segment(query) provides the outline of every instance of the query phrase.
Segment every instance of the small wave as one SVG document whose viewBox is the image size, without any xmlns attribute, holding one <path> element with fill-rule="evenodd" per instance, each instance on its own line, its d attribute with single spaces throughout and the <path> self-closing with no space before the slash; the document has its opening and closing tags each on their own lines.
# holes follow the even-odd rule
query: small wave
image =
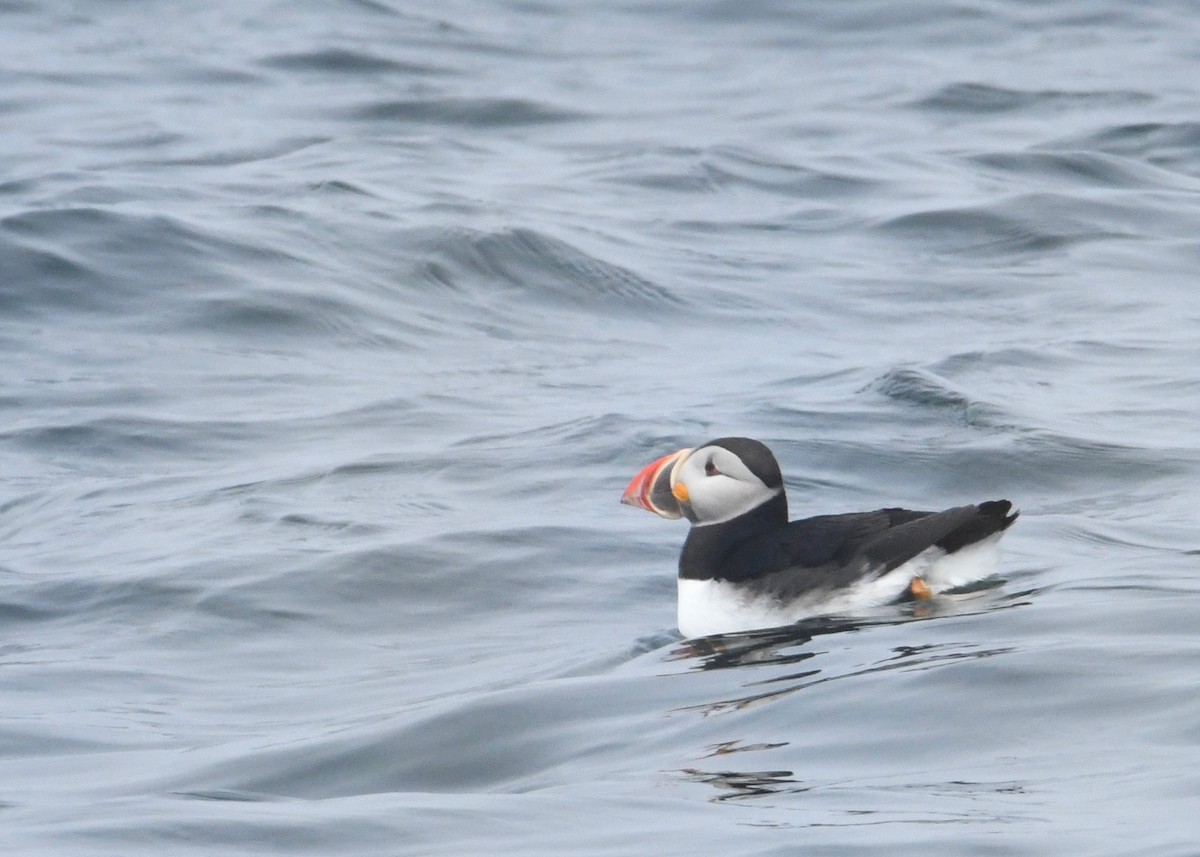
<svg viewBox="0 0 1200 857">
<path fill-rule="evenodd" d="M 891 369 L 873 383 L 873 388 L 884 395 L 897 400 L 925 406 L 959 408 L 964 409 L 971 404 L 970 398 L 964 393 L 955 389 L 948 381 L 931 373 L 911 368 Z"/>
<path fill-rule="evenodd" d="M 107 461 L 136 459 L 153 453 L 186 456 L 195 452 L 195 444 L 202 435 L 211 438 L 213 427 L 210 423 L 205 430 L 186 426 L 167 420 L 122 418 L 103 418 L 79 423 L 34 426 L 0 432 L 0 439 L 31 450 L 55 456 L 68 454 Z"/>
<path fill-rule="evenodd" d="M 31 246 L 0 233 L 0 310 L 6 318 L 33 317 L 58 310 L 92 310 L 100 307 L 94 286 L 103 279 L 98 270 L 64 249 Z"/>
<path fill-rule="evenodd" d="M 351 117 L 368 122 L 391 122 L 461 126 L 484 128 L 537 125 L 574 121 L 585 118 L 586 114 L 578 111 L 524 99 L 510 98 L 483 98 L 444 97 L 435 99 L 405 99 L 373 102 L 351 111 Z"/>
<path fill-rule="evenodd" d="M 1082 189 L 1105 188 L 1140 189 L 1147 188 L 1179 189 L 1179 175 L 1144 164 L 1127 157 L 1081 150 L 1067 151 L 1040 151 L 992 153 L 973 156 L 969 160 L 985 168 L 1003 172 L 1010 178 L 1025 179 L 1034 183 L 1043 183 L 1048 180 L 1057 180 Z"/>
<path fill-rule="evenodd" d="M 153 162 L 167 166 L 176 166 L 227 167 L 276 160 L 328 142 L 329 137 L 303 136 L 301 137 L 285 137 L 265 145 L 241 146 L 211 146 L 196 154 L 165 158 Z"/>
<path fill-rule="evenodd" d="M 218 233 L 173 216 L 132 214 L 104 208 L 78 206 L 22 212 L 0 219 L 0 308 L 10 317 L 36 318 L 68 311 L 84 314 L 106 314 L 123 323 L 149 322 L 155 335 L 165 329 L 256 342 L 272 337 L 313 336 L 403 347 L 425 334 L 425 328 L 406 314 L 380 312 L 372 296 L 357 288 L 330 289 L 328 280 L 313 276 L 307 267 L 322 262 L 311 258 L 311 248 L 294 241 L 285 244 L 272 234 Z"/>
<path fill-rule="evenodd" d="M 493 233 L 481 233 L 463 230 L 438 233 L 426 243 L 427 260 L 421 265 L 427 279 L 442 286 L 448 285 L 494 293 L 498 284 L 502 292 L 542 305 L 548 303 L 594 311 L 625 312 L 682 306 L 683 301 L 665 288 L 652 283 L 630 270 L 594 257 L 565 242 L 529 229 L 511 229 Z"/>
<path fill-rule="evenodd" d="M 861 193 L 877 185 L 874 180 L 845 172 L 795 163 L 745 148 L 717 147 L 710 149 L 665 148 L 647 151 L 641 149 L 620 152 L 618 157 L 608 156 L 602 170 L 597 170 L 602 178 L 615 183 L 630 184 L 654 189 L 687 192 L 711 192 L 729 188 L 753 188 L 774 197 L 788 195 L 806 200 L 836 198 Z"/>
<path fill-rule="evenodd" d="M 200 585 L 181 584 L 171 580 L 149 578 L 118 580 L 108 580 L 76 577 L 68 579 L 43 581 L 36 579 L 24 586 L 8 586 L 4 601 L 0 606 L 0 616 L 43 620 L 72 616 L 86 617 L 89 626 L 111 621 L 141 620 L 150 615 L 177 615 L 191 609 L 200 590 Z"/>
<path fill-rule="evenodd" d="M 456 448 L 465 447 L 474 450 L 528 450 L 531 444 L 544 448 L 550 445 L 557 445 L 564 449 L 573 449 L 572 460 L 590 463 L 607 463 L 614 460 L 614 456 L 628 452 L 628 447 L 620 437 L 637 426 L 636 421 L 620 414 L 606 413 L 594 416 L 547 424 L 505 433 L 472 436 L 452 444 Z"/>
<path fill-rule="evenodd" d="M 335 335 L 349 339 L 385 342 L 391 345 L 401 345 L 402 341 L 389 335 L 372 335 L 365 328 L 371 326 L 353 304 L 324 295 L 298 293 L 294 291 L 260 289 L 256 291 L 216 295 L 197 301 L 187 314 L 186 326 L 234 338 L 260 339 L 265 336 L 318 336 Z M 410 325 L 400 325 L 410 331 L 418 329 Z"/>
<path fill-rule="evenodd" d="M 1160 168 L 1200 177 L 1200 121 L 1169 122 L 1150 122 L 1122 124 L 1056 142 L 1054 146 L 1068 146 L 1104 152 L 1120 156 L 1139 159 Z"/>
<path fill-rule="evenodd" d="M 663 693 L 651 676 L 618 679 L 585 677 L 554 680 L 413 705 L 403 712 L 378 715 L 352 729 L 331 730 L 273 746 L 232 746 L 205 755 L 219 757 L 167 785 L 170 791 L 197 794 L 227 793 L 312 798 L 329 798 L 390 792 L 452 793 L 461 792 L 518 792 L 543 788 L 575 776 L 578 761 L 616 741 L 607 728 L 613 718 L 628 716 L 626 699 L 654 700 Z M 649 737 L 625 736 L 620 739 L 621 752 L 633 755 L 649 751 Z M 627 692 L 614 693 L 614 684 Z"/>
<path fill-rule="evenodd" d="M 325 431 L 322 427 L 330 423 L 337 425 L 335 416 L 307 417 L 291 419 L 250 418 L 246 419 L 211 419 L 159 418 L 129 414 L 57 422 L 45 421 L 0 431 L 0 441 L 55 462 L 87 462 L 90 467 L 118 469 L 127 462 L 171 461 L 185 462 L 237 460 L 238 450 L 257 443 L 274 432 Z"/>
<path fill-rule="evenodd" d="M 1021 90 L 967 82 L 957 82 L 945 86 L 928 96 L 912 102 L 913 107 L 937 112 L 982 114 L 1024 111 L 1040 109 L 1061 110 L 1070 108 L 1095 109 L 1105 106 L 1119 107 L 1146 104 L 1154 101 L 1153 96 L 1147 93 L 1125 90 L 1099 91 Z"/>
<path fill-rule="evenodd" d="M 107 312 L 124 317 L 137 314 L 133 307 L 161 321 L 161 314 L 174 297 L 186 299 L 195 293 L 197 283 L 222 283 L 221 271 L 246 260 L 280 255 L 260 246 L 207 233 L 179 219 L 160 215 L 129 214 L 99 207 L 77 206 L 21 212 L 0 219 L 0 301 L 12 310 L 34 315 L 63 308 L 84 312 Z M 146 258 L 157 260 L 152 269 L 147 271 Z"/>
<path fill-rule="evenodd" d="M 876 228 L 884 232 L 904 237 L 924 247 L 947 253 L 991 254 L 1003 257 L 1041 255 L 1088 242 L 1129 238 L 1139 234 L 1138 218 L 1144 209 L 1085 200 L 1059 194 L 1033 193 L 991 205 L 928 210 L 904 215 L 882 222 Z"/>
<path fill-rule="evenodd" d="M 260 60 L 264 66 L 290 71 L 310 71 L 328 74 L 341 74 L 354 75 L 384 73 L 395 73 L 426 76 L 447 74 L 450 70 L 435 65 L 400 61 L 382 57 L 366 51 L 341 48 L 323 48 L 318 50 L 275 54 Z"/>
<path fill-rule="evenodd" d="M 956 412 L 963 423 L 975 427 L 993 429 L 1020 429 L 1015 418 L 1003 411 L 997 406 L 978 399 L 940 375 L 924 369 L 906 367 L 889 370 L 868 387 L 893 400 L 926 408 Z M 960 361 L 968 359 L 965 355 L 957 355 Z"/>
</svg>

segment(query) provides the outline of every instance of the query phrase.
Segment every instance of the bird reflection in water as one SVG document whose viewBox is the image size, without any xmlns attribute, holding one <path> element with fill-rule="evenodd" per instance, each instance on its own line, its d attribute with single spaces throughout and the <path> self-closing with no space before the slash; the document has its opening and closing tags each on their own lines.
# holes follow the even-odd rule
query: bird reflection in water
<svg viewBox="0 0 1200 857">
<path fill-rule="evenodd" d="M 905 619 L 876 620 L 848 620 L 832 618 L 818 618 L 781 628 L 735 634 L 713 636 L 685 641 L 670 653 L 669 660 L 695 659 L 698 670 L 717 670 L 750 666 L 787 666 L 800 664 L 815 657 L 818 652 L 803 648 L 817 637 L 857 630 L 871 625 L 898 624 Z M 829 678 L 817 678 L 822 670 L 814 668 L 788 672 L 763 680 L 748 682 L 741 687 L 752 691 L 732 698 L 684 707 L 678 710 L 698 710 L 705 716 L 731 710 L 737 710 L 780 697 Z M 766 686 L 770 689 L 757 690 Z"/>
<path fill-rule="evenodd" d="M 812 661 L 820 652 L 807 648 L 815 638 L 881 626 L 893 626 L 948 615 L 958 615 L 1026 605 L 1034 589 L 1004 596 L 981 610 L 977 601 L 970 610 L 960 604 L 939 610 L 928 603 L 917 604 L 908 616 L 868 619 L 817 618 L 783 628 L 701 638 L 682 642 L 667 655 L 668 660 L 694 660 L 693 669 L 707 671 L 756 666 L 790 667 Z M 871 665 L 843 673 L 823 675 L 820 668 L 787 669 L 784 673 L 742 684 L 741 692 L 726 698 L 676 709 L 699 712 L 704 717 L 735 712 L 776 700 L 821 683 L 896 669 L 927 669 L 953 661 L 988 657 L 1012 651 L 1012 647 L 986 647 L 960 642 L 894 646 L 888 656 Z M 813 788 L 796 779 L 791 770 L 733 770 L 725 766 L 712 769 L 692 767 L 678 771 L 690 781 L 708 784 L 722 791 L 713 802 L 749 799 L 782 793 L 800 793 Z M 776 749 L 787 746 L 790 742 L 743 744 L 737 739 L 710 746 L 704 759 L 723 759 L 735 753 Z"/>
<path fill-rule="evenodd" d="M 696 768 L 686 768 L 681 771 L 688 780 L 713 786 L 723 792 L 710 800 L 719 802 L 759 797 L 785 792 L 794 793 L 806 791 L 810 788 L 792 777 L 794 772 L 787 770 L 745 771 L 707 771 Z M 710 746 L 707 758 L 723 757 L 741 752 L 776 749 L 787 746 L 788 742 L 762 743 L 743 745 L 735 740 Z"/>
</svg>

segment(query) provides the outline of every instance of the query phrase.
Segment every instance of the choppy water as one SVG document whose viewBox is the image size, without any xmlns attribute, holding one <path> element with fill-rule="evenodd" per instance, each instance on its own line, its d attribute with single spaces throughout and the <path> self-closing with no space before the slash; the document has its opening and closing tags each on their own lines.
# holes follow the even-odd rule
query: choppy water
<svg viewBox="0 0 1200 857">
<path fill-rule="evenodd" d="M 1200 488 L 1200 237 L 1200 20 L 1190 3 L 652 3 L 482 2 L 24 3 L 0 3 L 0 467 L 0 845 L 10 854 L 850 854 L 1197 854 L 1200 753 Z M 655 455 L 720 434 L 752 434 L 776 448 L 797 515 L 901 504 L 932 506 L 1009 496 L 1024 514 L 1007 539 L 1003 586 L 933 610 L 692 644 L 675 635 L 673 566 L 684 530 L 616 505 L 627 478 Z"/>
</svg>

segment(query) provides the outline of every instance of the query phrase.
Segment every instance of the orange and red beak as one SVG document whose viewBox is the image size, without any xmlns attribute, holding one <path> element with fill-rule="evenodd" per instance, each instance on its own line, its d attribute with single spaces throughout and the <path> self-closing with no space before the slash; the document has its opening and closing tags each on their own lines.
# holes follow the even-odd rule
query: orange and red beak
<svg viewBox="0 0 1200 857">
<path fill-rule="evenodd" d="M 647 510 L 667 519 L 677 519 L 684 516 L 676 495 L 673 491 L 672 478 L 673 469 L 693 450 L 685 448 L 661 458 L 642 469 L 630 482 L 624 492 L 620 502 Z"/>
</svg>

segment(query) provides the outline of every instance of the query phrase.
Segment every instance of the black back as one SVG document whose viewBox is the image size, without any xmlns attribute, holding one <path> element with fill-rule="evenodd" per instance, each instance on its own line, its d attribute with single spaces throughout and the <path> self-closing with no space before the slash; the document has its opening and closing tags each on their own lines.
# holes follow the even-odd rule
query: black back
<svg viewBox="0 0 1200 857">
<path fill-rule="evenodd" d="M 841 587 L 865 575 L 878 576 L 892 570 L 933 546 L 952 553 L 1007 528 L 1017 519 L 1008 500 L 998 500 L 936 512 L 888 509 L 862 513 L 820 516 L 788 523 L 786 501 L 783 492 L 747 514 L 720 524 L 692 527 L 680 557 L 679 576 L 686 579 L 716 579 L 745 584 L 788 600 L 813 591 Z"/>
</svg>

